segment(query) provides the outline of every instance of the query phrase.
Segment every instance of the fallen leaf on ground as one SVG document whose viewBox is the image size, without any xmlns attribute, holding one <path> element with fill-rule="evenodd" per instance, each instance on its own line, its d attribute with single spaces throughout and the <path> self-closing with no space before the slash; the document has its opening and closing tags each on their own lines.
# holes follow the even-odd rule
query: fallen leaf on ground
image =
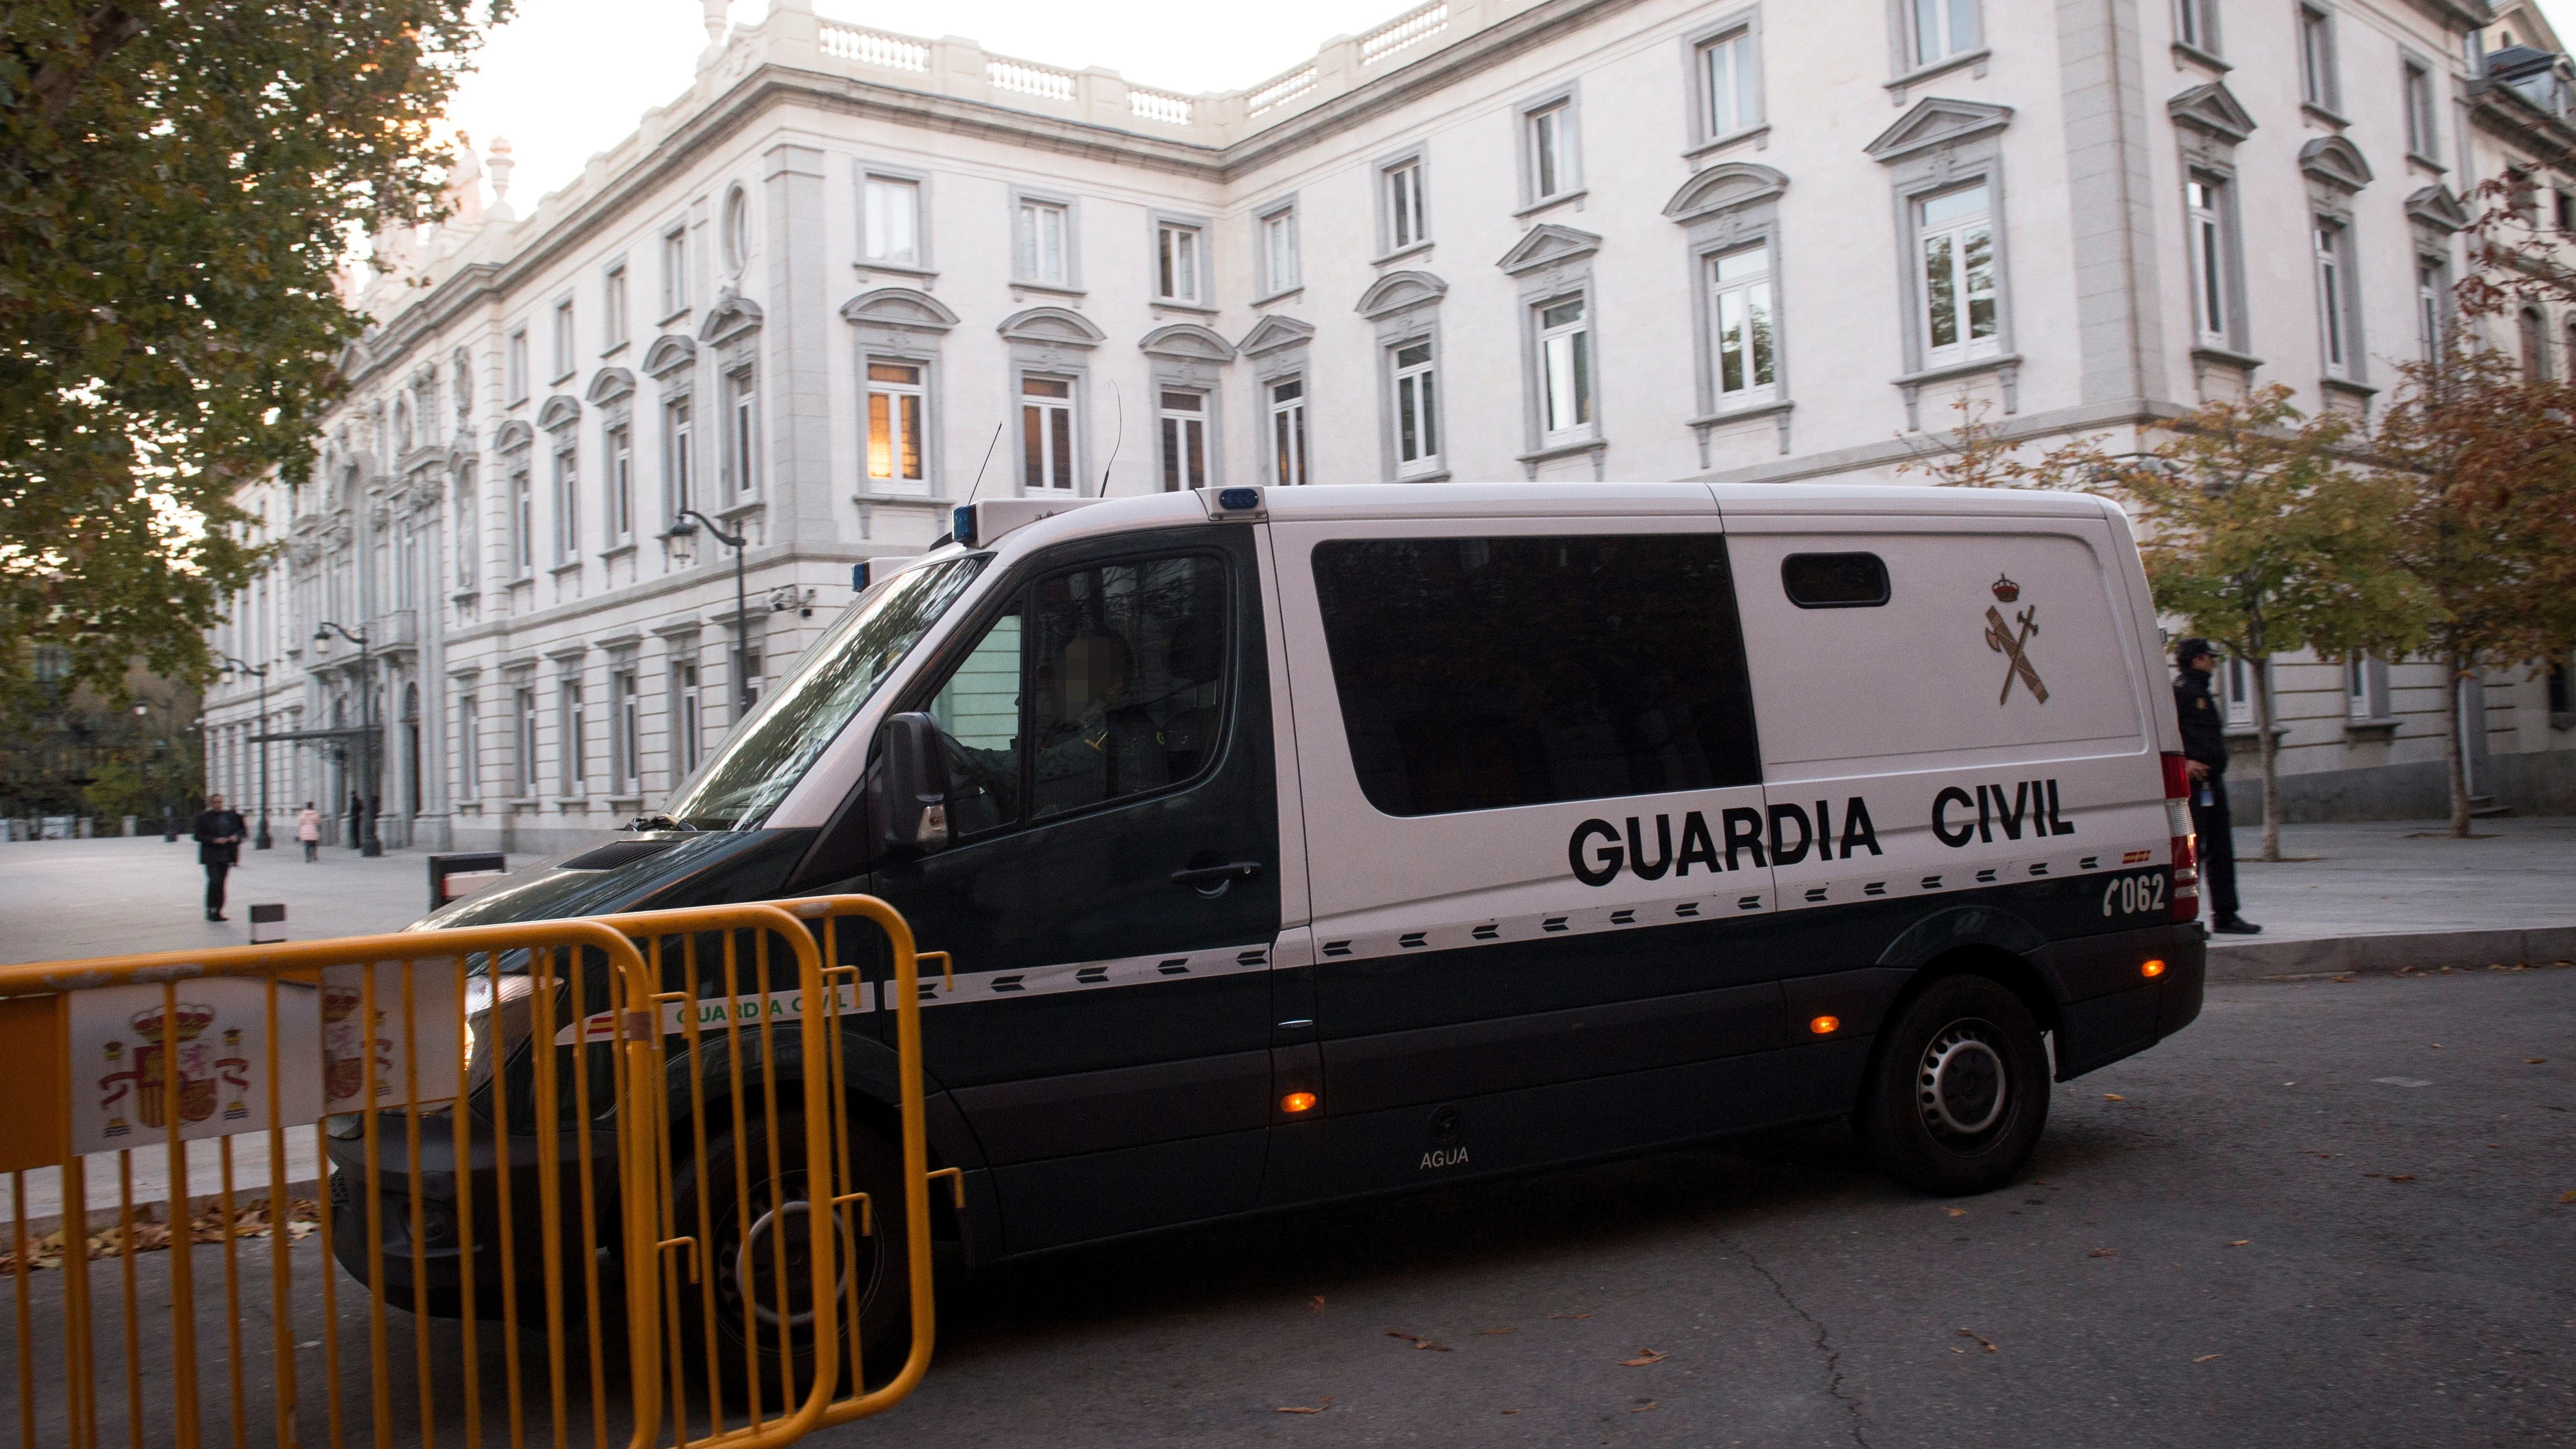
<svg viewBox="0 0 2576 1449">
<path fill-rule="evenodd" d="M 1310 1311 L 1319 1312 L 1324 1311 L 1326 1300 L 1324 1296 L 1319 1294 L 1312 1297 L 1307 1305 Z"/>
<path fill-rule="evenodd" d="M 1984 1351 L 1991 1353 L 1999 1353 L 1999 1349 L 1993 1342 L 1974 1332 L 1963 1327 L 1956 1331 L 1959 1336 L 1969 1338 L 1974 1340 L 1983 1347 Z M 1962 1349 L 1957 1351 L 1966 1352 Z"/>
<path fill-rule="evenodd" d="M 2252 1240 L 2234 1240 L 2229 1242 L 2226 1246 L 2233 1247 L 2249 1245 Z"/>
<path fill-rule="evenodd" d="M 1521 1411 L 1518 1409 L 1505 1409 L 1500 1412 L 1505 1415 L 1515 1415 Z"/>
<path fill-rule="evenodd" d="M 2527 1059 L 2525 1064 L 2544 1064 L 2548 1059 L 2544 1057 L 2536 1057 Z"/>
<path fill-rule="evenodd" d="M 2117 1249 L 2110 1247 L 2104 1247 L 2091 1251 L 2088 1256 L 2096 1258 L 2107 1258 L 2117 1256 Z"/>
<path fill-rule="evenodd" d="M 1645 1412 L 1654 1410 L 1657 1406 L 1657 1401 L 1649 1401 L 1627 1411 L 1632 1414 Z"/>
<path fill-rule="evenodd" d="M 2566 1203 L 2576 1202 L 2576 1189 L 2562 1194 L 2558 1201 L 2563 1204 Z"/>
<path fill-rule="evenodd" d="M 1955 1354 L 1967 1354 L 1968 1350 L 1961 1347 L 1953 1346 L 1948 1350 Z"/>
<path fill-rule="evenodd" d="M 1275 1412 L 1290 1414 L 1317 1414 L 1325 1411 L 1325 1406 L 1329 1405 L 1331 1399 L 1327 1396 L 1322 1405 L 1314 1406 L 1281 1406 L 1276 1408 Z"/>
<path fill-rule="evenodd" d="M 2416 1180 L 2415 1174 L 2391 1174 L 2386 1180 L 2392 1182 L 2410 1182 Z"/>
<path fill-rule="evenodd" d="M 1414 1349 L 1422 1350 L 1448 1352 L 1453 1350 L 1425 1336 L 1415 1335 L 1399 1331 L 1389 1330 L 1386 1335 L 1409 1341 Z"/>
<path fill-rule="evenodd" d="M 1648 1348 L 1641 1350 L 1639 1356 L 1621 1361 L 1623 1366 L 1647 1366 L 1664 1360 L 1667 1356 L 1656 1350 Z"/>
<path fill-rule="evenodd" d="M 2106 1101 L 2126 1101 L 2125 1097 L 2120 1094 L 2106 1093 L 2102 1095 Z"/>
<path fill-rule="evenodd" d="M 1948 1215 L 1953 1218 L 1967 1216 L 1967 1210 L 1954 1207 L 1949 1209 Z"/>
<path fill-rule="evenodd" d="M 2206 1363 L 2223 1356 L 2220 1354 L 2215 1353 L 2198 1357 L 2192 1360 L 2194 1364 Z"/>
<path fill-rule="evenodd" d="M 1550 1315 L 1550 1320 L 1576 1320 L 1587 1319 L 1595 1315 L 1589 1313 L 1580 1314 L 1564 1314 Z"/>
<path fill-rule="evenodd" d="M 1510 1327 L 1502 1327 L 1477 1331 L 1482 1336 L 1506 1335 L 1516 1333 L 1516 1328 Z"/>
</svg>

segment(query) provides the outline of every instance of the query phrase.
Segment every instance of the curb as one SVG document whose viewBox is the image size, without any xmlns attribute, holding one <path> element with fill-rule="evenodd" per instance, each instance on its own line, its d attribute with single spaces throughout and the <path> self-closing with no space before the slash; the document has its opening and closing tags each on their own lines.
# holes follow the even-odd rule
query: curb
<svg viewBox="0 0 2576 1449">
<path fill-rule="evenodd" d="M 2360 935 L 2299 940 L 2211 942 L 2207 951 L 2209 982 L 2242 983 L 2306 976 L 2395 973 L 2426 968 L 2557 962 L 2576 958 L 2576 925 L 2497 930 L 2482 929 Z"/>
</svg>

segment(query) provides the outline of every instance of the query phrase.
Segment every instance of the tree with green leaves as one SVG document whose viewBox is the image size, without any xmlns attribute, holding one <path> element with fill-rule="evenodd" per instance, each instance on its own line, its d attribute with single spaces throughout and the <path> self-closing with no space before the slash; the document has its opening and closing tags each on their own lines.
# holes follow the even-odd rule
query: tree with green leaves
<svg viewBox="0 0 2576 1449">
<path fill-rule="evenodd" d="M 2402 383 L 2374 438 L 2375 461 L 2390 483 L 2391 567 L 2409 575 L 2425 600 L 2426 619 L 2410 638 L 2386 640 L 2383 647 L 2416 648 L 2444 667 L 2449 705 L 2444 733 L 2451 835 L 2467 838 L 2472 813 L 2462 690 L 2479 688 L 2482 671 L 2525 667 L 2535 659 L 2564 655 L 2576 637 L 2576 386 L 2525 376 L 2513 359 L 2462 338 L 2437 361 L 2401 366 Z"/>
<path fill-rule="evenodd" d="M 340 386 L 334 359 L 363 328 L 335 285 L 354 237 L 432 214 L 446 158 L 430 134 L 484 26 L 507 15 L 508 0 L 12 0 L 0 21 L 0 637 L 0 702 L 27 700 L 35 644 L 67 648 L 73 682 L 115 690 L 138 657 L 155 673 L 201 683 L 209 674 L 204 632 L 259 560 L 230 496 L 236 485 L 276 468 L 300 477 L 317 417 Z"/>
</svg>

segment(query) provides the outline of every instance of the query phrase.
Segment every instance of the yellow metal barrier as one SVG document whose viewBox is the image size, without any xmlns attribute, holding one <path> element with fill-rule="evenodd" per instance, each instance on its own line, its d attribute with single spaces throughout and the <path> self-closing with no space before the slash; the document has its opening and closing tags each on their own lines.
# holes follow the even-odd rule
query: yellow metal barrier
<svg viewBox="0 0 2576 1449">
<path fill-rule="evenodd" d="M 932 1320 L 915 951 L 902 917 L 871 897 L 836 898 L 0 968 L 0 1051 L 15 1099 L 0 1114 L 0 1170 L 10 1174 L 8 1257 L 16 1399 L 11 1411 L 22 1445 L 367 1442 L 776 1446 L 900 1401 L 927 1368 Z M 872 920 L 888 939 L 899 1166 L 852 1117 L 843 1027 L 874 987 L 817 947 L 849 916 Z M 894 1284 L 908 1309 L 910 1346 L 900 1372 L 868 1391 L 860 1330 Z M 265 1268 L 267 1331 L 245 1332 L 244 1291 Z M 294 1243 L 309 1234 L 329 1264 L 298 1265 Z M 191 1181 L 191 1150 L 216 1154 L 209 1182 Z M 291 1197 L 299 1179 L 320 1184 L 309 1203 Z"/>
</svg>

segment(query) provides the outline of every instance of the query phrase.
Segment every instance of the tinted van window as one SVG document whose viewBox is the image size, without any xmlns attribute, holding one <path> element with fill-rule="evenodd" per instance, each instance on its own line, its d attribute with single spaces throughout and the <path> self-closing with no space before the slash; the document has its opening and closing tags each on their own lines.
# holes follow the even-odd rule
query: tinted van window
<svg viewBox="0 0 2576 1449">
<path fill-rule="evenodd" d="M 1791 554 L 1781 562 L 1783 588 L 1794 603 L 1803 608 L 1871 607 L 1885 605 L 1890 599 L 1889 576 L 1880 556 L 1868 552 Z"/>
<path fill-rule="evenodd" d="M 1715 534 L 1334 541 L 1317 546 L 1314 565 L 1324 629 L 1359 782 L 1373 806 L 1391 815 L 1411 816 L 1757 783 L 1761 774 L 1744 655 L 1723 539 Z"/>
</svg>

